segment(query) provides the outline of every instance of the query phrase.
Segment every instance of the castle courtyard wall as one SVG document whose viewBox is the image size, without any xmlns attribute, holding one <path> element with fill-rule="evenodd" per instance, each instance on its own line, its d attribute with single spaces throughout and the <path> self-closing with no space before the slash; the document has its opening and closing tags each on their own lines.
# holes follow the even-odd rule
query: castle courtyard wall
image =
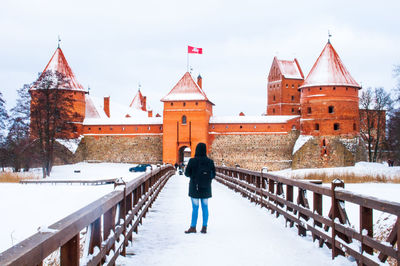
<svg viewBox="0 0 400 266">
<path fill-rule="evenodd" d="M 133 137 L 113 136 L 85 136 L 79 145 L 75 155 L 75 161 L 90 161 L 138 163 L 162 163 L 162 135 L 151 135 L 149 136 L 137 136 Z"/>
</svg>

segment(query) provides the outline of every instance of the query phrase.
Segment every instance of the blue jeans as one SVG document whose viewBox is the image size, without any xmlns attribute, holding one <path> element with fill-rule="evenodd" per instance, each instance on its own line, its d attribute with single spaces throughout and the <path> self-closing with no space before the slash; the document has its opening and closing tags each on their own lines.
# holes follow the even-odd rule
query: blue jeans
<svg viewBox="0 0 400 266">
<path fill-rule="evenodd" d="M 192 206 L 192 212 L 191 227 L 196 227 L 197 222 L 199 205 L 199 200 L 201 203 L 202 212 L 203 220 L 203 226 L 207 226 L 209 213 L 208 212 L 208 199 L 206 198 L 200 198 L 202 199 L 196 198 L 191 198 Z"/>
</svg>

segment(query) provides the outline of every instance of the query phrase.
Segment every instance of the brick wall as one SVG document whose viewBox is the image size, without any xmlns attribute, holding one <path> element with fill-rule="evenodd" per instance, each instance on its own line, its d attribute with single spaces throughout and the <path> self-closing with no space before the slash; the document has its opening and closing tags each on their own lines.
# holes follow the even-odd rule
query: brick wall
<svg viewBox="0 0 400 266">
<path fill-rule="evenodd" d="M 298 131 L 292 131 L 286 135 L 216 135 L 211 146 L 211 150 L 210 157 L 215 161 L 216 165 L 234 166 L 237 164 L 242 168 L 259 171 L 264 167 L 268 167 L 268 170 L 278 170 L 292 167 L 291 166 L 292 152 L 294 144 L 298 136 Z"/>
<path fill-rule="evenodd" d="M 353 166 L 357 161 L 366 160 L 366 156 L 364 143 L 360 137 L 352 138 L 345 138 L 337 136 L 333 136 L 319 137 L 315 136 L 306 143 L 294 154 L 292 164 L 292 169 L 307 168 L 319 168 L 332 167 Z"/>
<path fill-rule="evenodd" d="M 76 161 L 91 160 L 95 160 L 109 162 L 114 162 L 155 163 L 162 163 L 162 136 L 148 136 L 126 137 L 119 137 L 111 136 L 97 137 L 85 136 L 82 140 L 75 154 Z"/>
</svg>

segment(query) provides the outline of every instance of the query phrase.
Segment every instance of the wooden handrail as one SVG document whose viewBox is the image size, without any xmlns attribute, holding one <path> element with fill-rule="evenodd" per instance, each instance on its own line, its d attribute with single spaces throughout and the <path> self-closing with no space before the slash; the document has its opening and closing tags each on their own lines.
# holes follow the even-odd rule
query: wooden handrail
<svg viewBox="0 0 400 266">
<path fill-rule="evenodd" d="M 59 248 L 61 265 L 77 265 L 81 263 L 89 265 L 96 265 L 106 262 L 115 262 L 116 258 L 121 254 L 125 255 L 125 248 L 132 239 L 132 234 L 137 228 L 150 207 L 169 178 L 174 172 L 174 168 L 170 165 L 157 168 L 117 188 L 113 191 L 61 220 L 49 226 L 52 232 L 37 233 L 17 244 L 0 254 L 0 265 L 40 265 L 46 257 Z M 83 254 L 82 262 L 79 245 L 81 232 L 86 229 L 86 249 L 87 254 Z"/>
<path fill-rule="evenodd" d="M 349 255 L 354 257 L 360 265 L 379 265 L 379 262 L 385 262 L 389 255 L 399 263 L 400 255 L 399 243 L 400 235 L 400 203 L 383 200 L 373 197 L 357 194 L 343 189 L 344 183 L 337 180 L 333 182 L 331 188 L 302 180 L 295 180 L 267 173 L 257 172 L 239 168 L 221 167 L 216 167 L 217 173 L 216 180 L 262 206 L 268 208 L 277 216 L 283 215 L 291 227 L 296 224 L 299 235 L 305 236 L 307 230 L 312 233 L 313 241 L 319 240 L 319 247 L 325 245 L 332 249 L 332 259 L 338 255 Z M 373 214 L 374 210 L 397 216 L 396 224 L 385 243 L 373 238 Z M 360 222 L 358 231 L 351 227 L 346 212 L 343 202 L 348 202 L 358 205 L 360 209 Z M 322 216 L 323 196 L 332 202 L 329 217 Z M 307 191 L 313 192 L 313 209 L 311 210 L 306 196 Z M 348 245 L 354 240 L 360 241 L 360 248 L 355 250 L 353 245 Z M 298 190 L 298 199 L 294 202 L 294 187 Z M 373 254 L 374 249 L 379 255 Z M 398 243 L 395 249 L 396 241 Z"/>
</svg>

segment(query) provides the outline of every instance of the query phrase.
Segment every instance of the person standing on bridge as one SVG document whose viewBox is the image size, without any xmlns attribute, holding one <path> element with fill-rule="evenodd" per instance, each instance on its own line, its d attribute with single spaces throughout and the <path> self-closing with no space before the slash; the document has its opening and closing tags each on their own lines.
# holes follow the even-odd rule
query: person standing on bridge
<svg viewBox="0 0 400 266">
<path fill-rule="evenodd" d="M 203 222 L 202 226 L 201 233 L 207 233 L 208 214 L 208 198 L 212 198 L 211 185 L 212 180 L 215 176 L 215 168 L 214 161 L 208 158 L 206 153 L 207 151 L 205 143 L 199 143 L 196 147 L 194 159 L 192 157 L 189 161 L 185 171 L 185 175 L 190 178 L 189 187 L 189 197 L 191 197 L 192 207 L 192 211 L 191 224 L 189 229 L 184 232 L 187 233 L 196 233 L 196 227 L 198 215 L 199 203 L 201 203 Z"/>
</svg>

